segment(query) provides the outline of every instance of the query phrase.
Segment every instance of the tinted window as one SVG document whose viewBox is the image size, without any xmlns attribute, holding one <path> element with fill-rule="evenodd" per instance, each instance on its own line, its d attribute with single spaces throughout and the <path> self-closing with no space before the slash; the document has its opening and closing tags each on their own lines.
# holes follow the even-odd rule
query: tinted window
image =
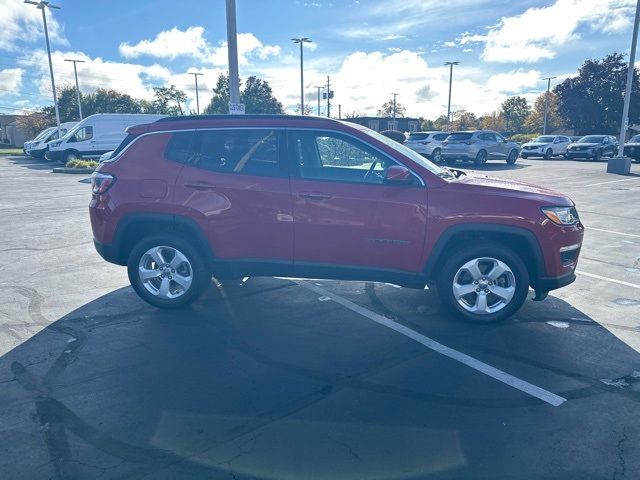
<svg viewBox="0 0 640 480">
<path fill-rule="evenodd" d="M 477 136 L 482 140 L 485 141 L 495 142 L 496 140 L 496 138 L 494 134 L 490 133 L 482 133 Z"/>
<path fill-rule="evenodd" d="M 454 132 L 447 137 L 447 140 L 452 141 L 463 141 L 471 139 L 473 135 L 473 133 L 467 132 Z"/>
<path fill-rule="evenodd" d="M 435 140 L 438 141 L 442 141 L 448 137 L 448 134 L 444 133 L 439 133 L 441 134 L 435 134 L 431 137 Z"/>
<path fill-rule="evenodd" d="M 409 135 L 408 140 L 411 141 L 415 141 L 424 140 L 430 137 L 428 133 L 413 133 Z"/>
<path fill-rule="evenodd" d="M 581 143 L 602 143 L 605 137 L 603 136 L 595 136 L 591 135 L 593 136 L 585 136 L 579 139 L 578 142 Z"/>
<path fill-rule="evenodd" d="M 171 160 L 189 164 L 194 167 L 219 172 L 266 176 L 281 176 L 278 151 L 278 132 L 271 130 L 255 129 L 257 130 L 205 130 L 194 132 L 185 132 L 174 134 L 167 147 L 166 157 Z"/>
<path fill-rule="evenodd" d="M 111 154 L 110 158 L 114 158 L 116 156 L 129 144 L 136 138 L 136 135 L 128 134 L 125 138 L 112 154 Z"/>
<path fill-rule="evenodd" d="M 165 158 L 168 160 L 175 161 L 181 163 L 187 163 L 189 158 L 193 153 L 193 145 L 195 132 L 180 132 L 174 133 L 169 141 L 165 151 Z"/>
<path fill-rule="evenodd" d="M 631 143 L 640 143 L 640 135 L 636 135 L 632 137 L 631 138 L 629 141 Z"/>
<path fill-rule="evenodd" d="M 554 141 L 555 139 L 555 137 L 551 136 L 539 136 L 541 137 L 537 137 L 533 142 L 540 143 L 550 143 Z"/>
<path fill-rule="evenodd" d="M 358 183 L 370 183 L 379 184 L 383 183 L 384 173 L 389 166 L 397 163 L 360 141 L 344 135 L 296 131 L 290 133 L 290 148 L 296 158 L 301 178 L 323 180 L 344 181 Z"/>
</svg>

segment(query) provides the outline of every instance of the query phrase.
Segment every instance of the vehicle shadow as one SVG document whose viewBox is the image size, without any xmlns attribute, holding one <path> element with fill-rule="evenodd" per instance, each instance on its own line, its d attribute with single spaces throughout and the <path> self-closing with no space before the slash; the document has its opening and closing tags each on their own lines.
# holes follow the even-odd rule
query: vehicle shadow
<svg viewBox="0 0 640 480">
<path fill-rule="evenodd" d="M 54 162 L 49 162 L 43 159 L 39 159 L 31 157 L 25 156 L 12 156 L 7 159 L 12 163 L 12 164 L 35 170 L 52 170 L 53 166 L 58 166 L 58 164 Z"/>
<path fill-rule="evenodd" d="M 458 168 L 463 170 L 484 171 L 520 170 L 530 167 L 530 165 L 516 162 L 515 164 L 508 164 L 504 161 L 500 162 L 492 162 L 490 161 L 482 165 L 476 165 L 472 162 L 459 162 L 446 164 L 446 166 L 453 168 Z"/>
<path fill-rule="evenodd" d="M 3 426 L 0 463 L 3 478 L 263 478 L 475 478 L 479 475 L 515 478 L 523 461 L 535 468 L 542 452 L 550 462 L 567 454 L 558 446 L 575 439 L 575 427 L 561 436 L 564 419 L 536 398 L 500 390 L 498 395 L 486 392 L 438 391 L 408 364 L 425 356 L 424 348 L 373 324 L 347 319 L 341 306 L 319 299 L 292 281 L 281 279 L 259 279 L 254 282 L 212 289 L 198 303 L 183 311 L 160 311 L 143 304 L 128 287 L 113 291 L 50 323 L 43 317 L 37 299 L 32 298 L 22 321 L 44 328 L 0 358 L 0 420 Z M 541 304 L 528 305 L 518 321 L 488 326 L 460 324 L 447 317 L 431 299 L 428 310 L 404 320 L 434 337 L 465 338 L 467 353 L 504 361 L 568 380 L 569 389 L 555 392 L 571 401 L 615 394 L 639 400 L 638 392 L 601 382 L 603 371 L 640 366 L 639 355 L 591 319 L 556 297 L 543 314 L 526 311 Z M 534 428 L 543 439 L 529 439 L 528 453 L 512 458 L 503 433 L 494 433 L 491 461 L 483 449 L 487 433 L 483 422 L 498 415 L 501 422 L 538 409 Z M 386 315 L 385 308 L 402 321 L 404 310 L 390 307 L 392 298 L 401 299 L 407 309 L 425 292 L 396 289 L 381 293 L 381 285 L 367 284 L 366 293 L 378 299 L 369 306 Z M 576 366 L 574 344 L 616 359 L 616 367 Z M 564 478 L 599 477 L 589 470 L 591 464 L 580 457 L 563 465 Z M 550 327 L 542 332 L 529 326 L 547 319 L 571 322 L 580 334 L 555 336 L 561 330 Z M 580 438 L 585 451 L 597 447 L 596 434 Z M 545 345 L 551 353 L 537 354 L 530 345 Z M 510 346 L 503 337 L 508 329 L 516 330 Z M 415 382 L 396 382 L 408 374 L 415 376 Z M 552 431 L 556 442 L 547 442 Z M 640 381 L 629 374 L 628 382 Z"/>
</svg>

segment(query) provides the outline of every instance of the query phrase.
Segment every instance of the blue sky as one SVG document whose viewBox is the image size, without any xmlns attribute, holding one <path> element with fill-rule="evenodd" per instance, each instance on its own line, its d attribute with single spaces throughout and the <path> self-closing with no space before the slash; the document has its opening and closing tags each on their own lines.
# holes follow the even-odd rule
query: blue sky
<svg viewBox="0 0 640 480">
<path fill-rule="evenodd" d="M 625 52 L 629 49 L 634 0 L 550 0 L 546 1 L 464 0 L 237 0 L 241 77 L 255 74 L 267 80 L 287 109 L 291 111 L 299 101 L 299 49 L 289 39 L 305 35 L 315 42 L 305 49 L 305 88 L 307 101 L 315 107 L 316 89 L 330 74 L 335 92 L 335 104 L 341 104 L 343 113 L 375 114 L 376 109 L 396 91 L 410 115 L 434 118 L 447 111 L 448 69 L 442 63 L 451 60 L 462 62 L 454 71 L 453 109 L 468 109 L 479 115 L 497 109 L 505 97 L 520 94 L 532 102 L 545 86 L 542 76 L 571 77 L 586 58 L 598 58 L 614 51 Z M 226 69 L 224 0 L 58 0 L 61 10 L 48 11 L 57 84 L 73 82 L 73 68 L 64 58 L 82 58 L 86 63 L 79 65 L 80 88 L 87 92 L 101 86 L 119 89 L 137 97 L 151 98 L 152 87 L 174 84 L 189 94 L 189 107 L 195 109 L 195 91 L 189 70 L 205 73 L 200 79 L 201 105 L 207 103 L 218 75 Z M 0 0 L 0 113 L 10 113 L 51 103 L 50 86 L 39 10 L 19 0 Z"/>
</svg>

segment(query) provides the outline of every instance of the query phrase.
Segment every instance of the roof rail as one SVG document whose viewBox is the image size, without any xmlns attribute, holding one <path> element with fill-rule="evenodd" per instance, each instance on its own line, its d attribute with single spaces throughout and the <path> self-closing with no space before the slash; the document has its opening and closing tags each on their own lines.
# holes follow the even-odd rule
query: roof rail
<svg viewBox="0 0 640 480">
<path fill-rule="evenodd" d="M 306 116 L 297 115 L 275 114 L 257 114 L 239 115 L 217 114 L 210 115 L 187 115 L 169 116 L 155 121 L 154 123 L 171 122 L 175 121 L 202 120 L 247 119 L 278 119 L 295 120 L 297 119 L 314 120 L 335 121 L 335 119 L 310 115 Z"/>
</svg>

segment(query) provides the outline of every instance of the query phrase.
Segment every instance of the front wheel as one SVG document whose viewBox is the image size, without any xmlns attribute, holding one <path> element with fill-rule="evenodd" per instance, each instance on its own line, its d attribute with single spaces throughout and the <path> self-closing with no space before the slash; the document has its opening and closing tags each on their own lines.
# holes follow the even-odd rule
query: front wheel
<svg viewBox="0 0 640 480">
<path fill-rule="evenodd" d="M 515 150 L 512 150 L 507 158 L 506 162 L 511 165 L 515 164 L 517 160 L 518 154 L 517 150 L 513 149 Z"/>
<path fill-rule="evenodd" d="M 199 252 L 189 243 L 178 236 L 170 235 L 154 235 L 140 241 L 132 250 L 128 260 L 128 275 L 132 286 L 138 295 L 146 302 L 156 307 L 170 309 L 183 307 L 195 301 L 203 292 L 209 283 L 211 276 Z"/>
<path fill-rule="evenodd" d="M 552 157 L 552 151 L 551 149 L 547 149 L 545 152 L 544 157 L 545 160 L 550 160 Z"/>
<path fill-rule="evenodd" d="M 63 163 L 66 165 L 69 161 L 76 160 L 81 158 L 81 156 L 77 151 L 73 150 L 69 150 L 64 152 L 63 157 Z"/>
<path fill-rule="evenodd" d="M 526 266 L 518 255 L 508 248 L 489 243 L 483 243 L 455 253 L 446 261 L 437 280 L 437 290 L 443 304 L 447 307 L 460 319 L 476 323 L 490 323 L 506 319 L 517 311 L 525 301 L 529 286 L 529 276 Z"/>
<path fill-rule="evenodd" d="M 594 161 L 600 161 L 602 156 L 602 152 L 599 150 L 597 150 L 593 156 Z"/>
</svg>

